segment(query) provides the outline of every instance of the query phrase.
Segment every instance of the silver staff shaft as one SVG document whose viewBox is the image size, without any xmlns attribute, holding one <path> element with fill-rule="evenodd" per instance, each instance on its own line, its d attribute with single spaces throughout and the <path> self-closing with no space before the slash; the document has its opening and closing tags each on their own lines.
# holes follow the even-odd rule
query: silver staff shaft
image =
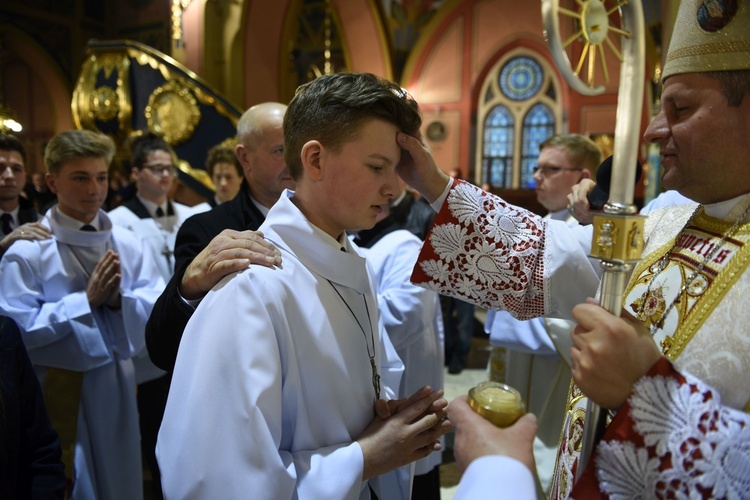
<svg viewBox="0 0 750 500">
<path fill-rule="evenodd" d="M 625 262 L 604 261 L 600 262 L 604 270 L 601 286 L 600 305 L 615 315 L 619 315 L 621 311 L 624 291 L 631 270 L 633 265 Z M 581 476 L 593 453 L 596 444 L 600 441 L 606 427 L 607 411 L 588 398 L 586 410 L 586 415 L 582 437 L 582 443 L 578 467 L 576 471 L 576 480 Z"/>
<path fill-rule="evenodd" d="M 623 0 L 618 2 L 621 19 L 621 46 L 622 56 L 616 121 L 610 197 L 602 214 L 595 217 L 591 256 L 599 258 L 604 269 L 602 281 L 601 305 L 617 316 L 621 310 L 624 290 L 632 267 L 640 260 L 643 244 L 643 218 L 636 215 L 637 209 L 633 204 L 635 172 L 637 161 L 645 75 L 645 33 L 643 12 L 640 0 Z M 596 95 L 604 92 L 604 88 L 585 84 L 572 69 L 562 43 L 558 16 L 561 11 L 558 0 L 542 0 L 542 19 L 549 48 L 560 72 L 572 89 L 584 95 Z M 577 469 L 577 478 L 582 474 L 605 427 L 607 412 L 589 400 L 585 422 L 582 448 Z M 586 3 L 577 2 L 581 7 L 579 21 L 587 42 L 598 43 L 596 33 L 602 33 L 602 27 L 609 22 L 609 14 L 602 0 L 590 0 Z M 569 17 L 571 10 L 562 9 Z"/>
<path fill-rule="evenodd" d="M 643 245 L 643 218 L 635 214 L 638 209 L 633 205 L 635 172 L 637 161 L 645 76 L 645 37 L 643 12 L 640 1 L 623 2 L 620 8 L 623 29 L 631 34 L 622 38 L 623 61 L 621 67 L 615 134 L 615 144 L 609 202 L 604 206 L 604 215 L 595 217 L 595 231 L 591 254 L 596 254 L 602 249 L 606 255 L 594 255 L 600 258 L 604 270 L 601 287 L 601 306 L 619 317 L 623 302 L 623 295 L 630 272 L 641 256 Z M 580 477 L 588 464 L 595 448 L 606 428 L 607 411 L 588 399 L 581 452 L 577 469 L 576 480 Z M 614 231 L 611 249 L 606 247 L 607 237 L 602 235 L 602 231 Z"/>
</svg>

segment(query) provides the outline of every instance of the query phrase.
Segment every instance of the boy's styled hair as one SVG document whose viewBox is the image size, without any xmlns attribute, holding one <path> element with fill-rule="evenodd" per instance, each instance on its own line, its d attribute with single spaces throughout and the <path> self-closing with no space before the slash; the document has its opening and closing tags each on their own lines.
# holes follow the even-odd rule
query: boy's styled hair
<svg viewBox="0 0 750 500">
<path fill-rule="evenodd" d="M 339 73 L 322 76 L 298 88 L 285 114 L 283 125 L 285 162 L 292 178 L 297 181 L 302 175 L 301 151 L 305 143 L 311 140 L 317 140 L 327 148 L 335 152 L 340 151 L 343 145 L 356 137 L 365 121 L 375 118 L 391 123 L 404 133 L 417 134 L 422 122 L 417 102 L 396 84 L 368 73 Z"/>
<path fill-rule="evenodd" d="M 23 145 L 19 139 L 15 135 L 3 133 L 0 133 L 0 149 L 7 151 L 15 151 L 19 153 L 25 165 L 27 159 L 25 149 Z"/>
<path fill-rule="evenodd" d="M 150 131 L 146 131 L 132 138 L 129 145 L 130 153 L 130 164 L 131 168 L 140 168 L 145 164 L 150 153 L 161 150 L 167 152 L 172 157 L 173 163 L 176 159 L 176 155 L 172 147 L 164 140 L 162 136 Z"/>
<path fill-rule="evenodd" d="M 52 174 L 58 174 L 62 164 L 78 158 L 104 158 L 106 165 L 110 164 L 115 152 L 115 145 L 112 139 L 103 133 L 86 130 L 71 130 L 61 132 L 54 136 L 47 144 L 44 155 L 44 161 L 48 172 Z"/>
</svg>

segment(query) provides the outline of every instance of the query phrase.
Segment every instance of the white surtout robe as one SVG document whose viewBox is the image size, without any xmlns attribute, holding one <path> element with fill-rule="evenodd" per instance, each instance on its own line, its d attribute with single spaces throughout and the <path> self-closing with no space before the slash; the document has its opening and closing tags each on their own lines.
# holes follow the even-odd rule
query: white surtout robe
<svg viewBox="0 0 750 500">
<path fill-rule="evenodd" d="M 52 239 L 34 241 L 18 240 L 5 254 L 0 265 L 0 310 L 19 324 L 26 347 L 43 385 L 45 368 L 52 367 L 84 372 L 77 424 L 75 461 L 76 473 L 73 499 L 103 498 L 130 500 L 142 497 L 142 482 L 139 429 L 132 356 L 145 348 L 144 329 L 151 310 L 164 285 L 150 256 L 136 236 L 126 229 L 112 226 L 104 211 L 99 214 L 100 231 L 93 234 L 58 225 L 54 206 L 41 222 L 51 228 Z M 80 245 L 87 247 L 102 244 L 119 253 L 122 275 L 120 288 L 122 297 L 121 310 L 114 311 L 105 306 L 91 310 L 85 291 L 87 279 L 71 248 Z"/>
<path fill-rule="evenodd" d="M 165 216 L 159 221 L 153 218 L 142 218 L 125 206 L 118 206 L 107 214 L 114 225 L 125 227 L 140 237 L 152 255 L 152 260 L 156 265 L 165 283 L 170 280 L 174 271 L 174 252 L 176 236 L 182 224 L 186 219 L 202 210 L 171 201 L 170 202 L 174 210 L 174 215 Z M 159 378 L 167 373 L 152 364 L 146 349 L 133 358 L 136 374 L 136 380 L 138 384 Z"/>
<path fill-rule="evenodd" d="M 699 485 L 718 496 L 737 495 L 750 488 L 747 472 L 750 462 L 750 384 L 746 383 L 750 362 L 750 308 L 745 306 L 750 287 L 750 224 L 746 219 L 732 238 L 707 268 L 709 272 L 724 265 L 737 266 L 714 281 L 733 285 L 705 291 L 705 279 L 695 281 L 687 299 L 694 313 L 681 327 L 693 334 L 683 351 L 670 363 L 664 359 L 635 384 L 624 415 L 633 432 L 645 436 L 646 446 L 610 441 L 599 443 L 595 474 L 606 493 L 654 495 L 660 485 L 667 484 L 668 494 L 692 491 Z M 571 308 L 596 292 L 596 271 L 581 248 L 587 247 L 566 224 L 542 219 L 462 181 L 454 181 L 423 249 L 411 280 L 440 291 L 491 308 L 506 309 L 519 319 L 551 315 L 569 318 Z M 654 262 L 671 247 L 696 205 L 662 209 L 650 214 L 645 229 L 646 245 L 642 262 Z M 750 195 L 746 195 L 704 208 L 709 216 L 696 217 L 707 231 L 721 236 L 750 204 Z M 671 301 L 687 271 L 673 265 L 660 275 Z M 673 333 L 684 305 L 674 308 L 654 340 L 660 341 Z M 699 262 L 709 247 L 698 243 L 686 253 L 691 266 Z M 646 286 L 640 283 L 626 296 L 625 305 L 629 307 Z M 562 498 L 570 491 L 570 480 L 557 483 Z M 648 279 L 650 266 L 635 271 L 643 279 Z M 702 307 L 693 307 L 697 296 L 703 296 Z M 694 459 L 698 449 L 702 459 Z"/>
<path fill-rule="evenodd" d="M 423 241 L 407 230 L 399 230 L 386 235 L 370 248 L 361 248 L 362 252 L 373 269 L 377 280 L 379 310 L 387 333 L 405 367 L 398 398 L 408 397 L 421 387 L 428 385 L 434 389 L 443 388 L 443 365 L 444 355 L 442 318 L 438 293 L 414 285 L 408 280 L 418 256 Z M 415 463 L 415 475 L 427 474 L 442 462 L 442 452 L 434 452 Z"/>
<path fill-rule="evenodd" d="M 390 387 L 397 387 L 403 366 L 398 358 L 385 360 L 380 343 L 374 284 L 363 259 L 349 241 L 346 254 L 340 251 L 338 243 L 311 225 L 289 199 L 294 193 L 287 191 L 270 211 L 260 230 L 282 252 L 282 267 L 273 269 L 256 266 L 223 279 L 201 302 L 185 330 L 178 353 L 168 402 L 156 449 L 166 498 L 185 498 L 334 499 L 369 499 L 367 483 L 362 481 L 363 454 L 355 440 L 373 418 L 374 391 L 367 345 L 373 353 L 373 333 L 375 362 L 386 381 L 392 367 Z M 382 476 L 369 481 L 381 499 L 407 498 L 409 485 L 400 491 L 381 490 Z M 384 382 L 381 397 L 388 396 Z"/>
</svg>

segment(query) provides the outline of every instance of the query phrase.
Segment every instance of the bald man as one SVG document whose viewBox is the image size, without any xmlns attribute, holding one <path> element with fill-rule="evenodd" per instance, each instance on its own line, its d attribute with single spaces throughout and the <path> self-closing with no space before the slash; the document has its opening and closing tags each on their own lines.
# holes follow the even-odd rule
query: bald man
<svg viewBox="0 0 750 500">
<path fill-rule="evenodd" d="M 182 226 L 177 236 L 175 248 L 175 273 L 154 308 L 146 329 L 147 347 L 152 360 L 159 367 L 169 371 L 173 368 L 182 333 L 196 306 L 207 292 L 226 275 L 244 269 L 251 263 L 266 265 L 280 264 L 280 253 L 256 231 L 285 188 L 294 189 L 294 183 L 284 163 L 282 126 L 286 105 L 270 102 L 253 106 L 244 113 L 237 126 L 237 144 L 235 153 L 243 169 L 245 181 L 235 198 L 208 211 L 189 218 Z"/>
</svg>

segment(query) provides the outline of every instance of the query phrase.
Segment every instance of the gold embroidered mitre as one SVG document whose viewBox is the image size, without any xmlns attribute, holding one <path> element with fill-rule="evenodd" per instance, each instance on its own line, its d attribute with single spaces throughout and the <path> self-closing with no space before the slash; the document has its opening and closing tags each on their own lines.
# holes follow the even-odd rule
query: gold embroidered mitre
<svg viewBox="0 0 750 500">
<path fill-rule="evenodd" d="M 746 0 L 682 0 L 676 19 L 674 28 L 662 75 L 662 81 L 675 74 L 750 69 L 750 2 Z"/>
</svg>

